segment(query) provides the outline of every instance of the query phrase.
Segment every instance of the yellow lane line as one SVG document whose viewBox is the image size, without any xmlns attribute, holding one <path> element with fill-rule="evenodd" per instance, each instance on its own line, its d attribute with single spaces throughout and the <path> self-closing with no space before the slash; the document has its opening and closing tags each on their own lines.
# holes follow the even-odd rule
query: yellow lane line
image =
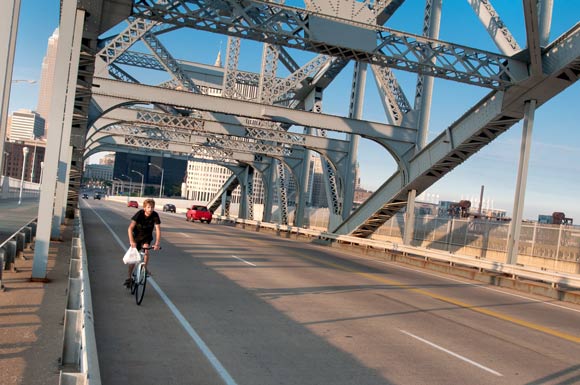
<svg viewBox="0 0 580 385">
<path fill-rule="evenodd" d="M 562 332 L 527 321 L 513 317 L 494 311 L 473 305 L 448 297 L 427 291 L 422 289 L 410 288 L 405 284 L 379 276 L 375 274 L 365 273 L 330 262 L 325 261 L 309 256 L 301 254 L 302 257 L 312 261 L 347 272 L 353 273 L 371 280 L 394 286 L 398 286 L 415 293 L 421 294 L 451 304 L 499 319 L 554 336 L 571 342 L 580 343 L 580 337 L 570 334 Z"/>
</svg>

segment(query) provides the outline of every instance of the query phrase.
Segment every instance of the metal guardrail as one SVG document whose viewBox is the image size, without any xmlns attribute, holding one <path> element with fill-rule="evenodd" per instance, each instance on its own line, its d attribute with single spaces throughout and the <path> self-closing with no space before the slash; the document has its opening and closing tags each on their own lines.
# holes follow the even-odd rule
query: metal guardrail
<svg viewBox="0 0 580 385">
<path fill-rule="evenodd" d="M 60 385 L 100 385 L 101 381 L 94 327 L 92 301 L 88 270 L 87 255 L 84 239 L 84 232 L 80 210 L 76 210 L 74 236 L 72 241 L 67 304 L 65 315 L 63 341 L 63 349 L 61 361 L 62 369 L 60 375 Z"/>
<path fill-rule="evenodd" d="M 217 220 L 227 221 L 259 227 L 269 228 L 278 231 L 284 231 L 335 242 L 347 243 L 364 247 L 370 247 L 388 252 L 396 252 L 424 258 L 428 260 L 436 260 L 474 268 L 491 273 L 506 275 L 513 277 L 549 283 L 553 287 L 580 288 L 580 275 L 557 272 L 535 268 L 509 264 L 450 253 L 445 251 L 408 246 L 388 241 L 378 241 L 308 229 L 304 229 L 299 227 L 265 222 L 214 215 Z"/>
<path fill-rule="evenodd" d="M 0 244 L 0 290 L 4 290 L 4 287 L 2 279 L 2 270 L 9 270 L 16 271 L 15 262 L 17 258 L 24 258 L 24 251 L 31 246 L 36 234 L 36 227 L 37 217 L 20 228 L 5 241 Z"/>
</svg>

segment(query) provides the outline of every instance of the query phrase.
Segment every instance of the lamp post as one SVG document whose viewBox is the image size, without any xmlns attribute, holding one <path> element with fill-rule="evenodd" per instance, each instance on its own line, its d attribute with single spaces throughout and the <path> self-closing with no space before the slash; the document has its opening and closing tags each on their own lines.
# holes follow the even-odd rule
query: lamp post
<svg viewBox="0 0 580 385">
<path fill-rule="evenodd" d="M 41 167 L 39 182 L 40 186 L 42 184 L 43 176 L 44 165 L 44 161 L 41 161 L 40 164 L 40 169 Z"/>
<path fill-rule="evenodd" d="M 123 181 L 117 178 L 114 178 L 113 176 L 113 195 L 119 195 L 119 184 L 114 181 L 118 181 L 121 182 L 121 186 L 123 185 Z"/>
<path fill-rule="evenodd" d="M 164 169 L 161 167 L 151 163 L 148 163 L 149 166 L 153 166 L 161 170 L 161 178 L 160 187 L 159 198 L 163 197 L 162 196 L 163 188 L 164 172 Z"/>
<path fill-rule="evenodd" d="M 129 190 L 128 201 L 129 199 L 130 194 L 131 196 L 132 190 L 132 179 L 131 177 L 124 174 L 120 175 L 123 177 L 127 177 L 129 180 L 130 181 Z"/>
<path fill-rule="evenodd" d="M 7 164 L 7 159 L 10 154 L 10 153 L 6 151 L 5 150 L 3 154 L 4 156 L 3 171 L 3 175 L 5 176 L 9 176 L 7 174 L 8 169 Z"/>
<path fill-rule="evenodd" d="M 137 171 L 133 170 L 130 171 L 138 174 L 141 176 L 141 182 L 140 197 L 144 196 L 143 195 L 143 188 L 144 178 L 144 174 L 141 173 Z"/>
<path fill-rule="evenodd" d="M 20 188 L 18 205 L 22 204 L 21 203 L 23 190 L 23 186 L 25 173 L 27 157 L 29 151 L 28 147 L 23 147 L 23 161 L 21 177 Z"/>
</svg>

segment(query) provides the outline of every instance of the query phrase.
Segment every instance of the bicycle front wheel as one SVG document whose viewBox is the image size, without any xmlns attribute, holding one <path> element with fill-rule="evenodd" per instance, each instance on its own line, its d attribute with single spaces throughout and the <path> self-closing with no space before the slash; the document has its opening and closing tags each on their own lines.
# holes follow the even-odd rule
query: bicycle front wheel
<svg viewBox="0 0 580 385">
<path fill-rule="evenodd" d="M 147 281 L 147 277 L 145 265 L 141 263 L 138 267 L 136 284 L 135 295 L 137 305 L 141 304 L 143 299 Z"/>
</svg>

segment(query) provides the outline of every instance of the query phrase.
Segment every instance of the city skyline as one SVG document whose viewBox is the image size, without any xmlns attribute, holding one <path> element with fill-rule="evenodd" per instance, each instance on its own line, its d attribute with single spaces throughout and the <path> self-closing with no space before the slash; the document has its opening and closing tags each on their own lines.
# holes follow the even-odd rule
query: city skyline
<svg viewBox="0 0 580 385">
<path fill-rule="evenodd" d="M 580 91 L 578 85 L 574 85 L 536 111 L 524 210 L 524 219 L 537 219 L 538 215 L 561 211 L 580 222 L 580 206 L 575 199 L 580 190 L 580 184 L 574 176 L 580 172 L 580 133 L 576 126 L 580 118 L 580 111 L 576 106 Z M 494 207 L 512 211 L 520 148 L 522 126 L 520 122 L 432 186 L 426 193 L 439 196 L 441 200 L 459 200 L 463 196 L 479 196 L 481 185 L 485 186 L 484 200 L 493 197 Z M 36 4 L 29 0 L 22 0 L 22 5 L 13 79 L 25 79 L 38 80 L 43 57 L 47 51 L 47 41 L 58 25 L 58 1 L 52 0 Z M 488 90 L 437 79 L 435 83 L 430 123 L 429 140 L 439 134 L 486 94 Z M 469 45 L 472 37 L 487 50 L 497 52 L 484 28 L 475 17 L 467 2 L 457 2 L 451 6 L 444 2 L 440 40 Z M 379 145 L 363 139 L 359 146 L 358 160 L 361 167 L 361 187 L 374 191 L 392 174 L 396 166 L 394 160 Z M 344 99 L 339 99 L 339 95 L 349 91 L 352 70 L 348 67 L 325 93 L 324 112 L 345 116 L 348 109 Z M 505 4 L 496 0 L 494 6 L 519 43 L 524 47 L 526 38 L 522 17 L 522 4 Z M 580 10 L 555 1 L 550 42 L 580 20 Z M 35 109 L 38 97 L 38 86 L 26 83 L 15 83 L 12 88 L 10 111 L 22 108 Z M 186 52 L 184 59 L 212 64 L 227 38 L 220 35 L 204 34 L 206 45 L 204 52 Z M 386 122 L 385 114 L 378 100 L 373 77 L 368 75 L 363 120 Z M 413 12 L 422 12 L 423 1 L 407 1 L 387 26 L 411 32 L 405 25 Z M 256 71 L 255 63 L 260 51 L 250 42 L 250 55 L 240 58 L 241 69 Z M 471 17 L 474 23 L 479 23 L 473 34 L 461 33 L 463 27 L 451 21 L 454 17 Z M 397 72 L 398 78 L 408 95 L 413 95 L 415 75 Z M 167 47 L 178 53 L 180 43 L 167 41 Z M 413 27 L 420 32 L 421 24 Z"/>
</svg>

